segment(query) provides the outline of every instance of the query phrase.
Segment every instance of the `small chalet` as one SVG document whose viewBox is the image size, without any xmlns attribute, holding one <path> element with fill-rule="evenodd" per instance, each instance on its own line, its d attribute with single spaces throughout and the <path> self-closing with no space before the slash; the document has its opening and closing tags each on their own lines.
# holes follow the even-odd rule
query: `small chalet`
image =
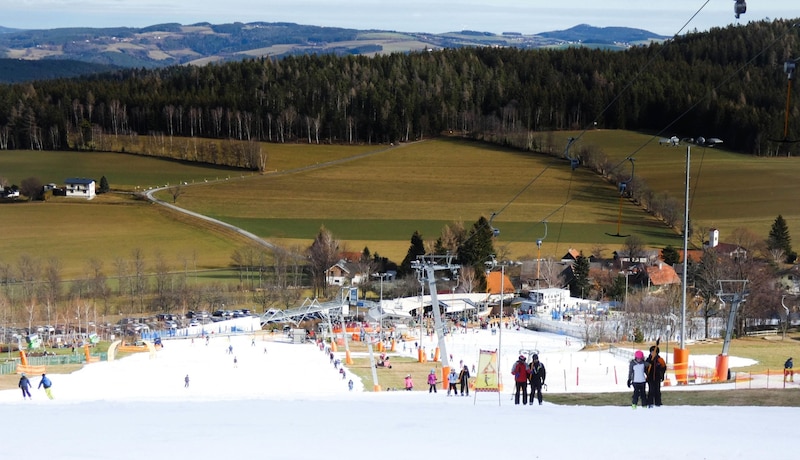
<svg viewBox="0 0 800 460">
<path fill-rule="evenodd" d="M 566 254 L 562 256 L 561 261 L 563 263 L 571 263 L 575 262 L 580 255 L 580 251 L 576 249 L 572 248 L 569 248 Z"/>
<path fill-rule="evenodd" d="M 360 253 L 340 253 L 340 260 L 325 272 L 327 285 L 346 286 L 350 285 L 355 286 L 369 280 L 369 274 L 364 271 L 365 266 L 357 262 L 351 260 L 360 260 Z"/>
<path fill-rule="evenodd" d="M 95 182 L 93 179 L 79 178 L 69 178 L 65 180 L 65 191 L 67 197 L 79 197 L 89 199 L 95 198 Z"/>
</svg>

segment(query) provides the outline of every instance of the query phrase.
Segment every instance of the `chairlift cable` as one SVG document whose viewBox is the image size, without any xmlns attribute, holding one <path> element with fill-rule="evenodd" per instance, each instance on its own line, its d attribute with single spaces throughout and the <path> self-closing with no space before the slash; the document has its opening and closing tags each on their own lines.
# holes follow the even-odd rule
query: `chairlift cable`
<svg viewBox="0 0 800 460">
<path fill-rule="evenodd" d="M 744 70 L 748 66 L 781 39 L 784 37 L 779 36 L 732 73 L 663 128 L 619 163 L 610 169 L 612 172 L 627 161 L 633 161 L 635 155 L 645 147 L 655 138 L 660 136 L 698 106 L 711 96 L 711 94 Z M 569 148 L 587 132 L 592 125 L 618 101 L 641 76 L 644 72 L 655 60 L 659 56 L 665 52 L 667 46 L 662 46 L 660 51 L 656 54 L 641 67 L 639 71 L 605 107 L 600 111 L 591 124 L 586 127 L 575 137 L 570 138 L 564 155 L 572 162 L 573 160 L 569 154 Z M 498 210 L 492 213 L 492 219 L 501 214 L 538 180 L 553 164 L 546 166 Z M 548 216 L 550 216 L 559 210 L 563 210 L 556 247 L 560 239 L 561 231 L 565 217 L 565 206 L 574 199 L 570 197 L 572 177 L 571 173 L 566 201 L 555 211 Z M 697 17 L 711 0 L 705 0 L 701 5 L 673 36 L 677 36 L 690 25 L 693 20 Z M 799 26 L 794 24 L 789 28 Z M 537 223 L 547 219 L 547 217 L 537 222 Z"/>
</svg>

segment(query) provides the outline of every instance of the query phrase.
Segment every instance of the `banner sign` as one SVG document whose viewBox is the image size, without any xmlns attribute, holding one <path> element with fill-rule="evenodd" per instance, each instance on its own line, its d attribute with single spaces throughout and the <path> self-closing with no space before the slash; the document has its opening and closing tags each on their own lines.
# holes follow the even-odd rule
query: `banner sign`
<svg viewBox="0 0 800 460">
<path fill-rule="evenodd" d="M 499 385 L 497 365 L 497 351 L 480 350 L 478 362 L 477 372 L 474 391 L 478 392 L 499 392 Z"/>
</svg>

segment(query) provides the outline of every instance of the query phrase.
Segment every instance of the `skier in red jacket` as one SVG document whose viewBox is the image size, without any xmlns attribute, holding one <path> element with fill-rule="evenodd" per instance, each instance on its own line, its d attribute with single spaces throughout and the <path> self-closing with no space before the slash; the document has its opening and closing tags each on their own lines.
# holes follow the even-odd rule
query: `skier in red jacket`
<svg viewBox="0 0 800 460">
<path fill-rule="evenodd" d="M 512 369 L 512 373 L 515 378 L 515 404 L 520 405 L 520 392 L 522 392 L 522 404 L 527 406 L 528 398 L 527 388 L 529 377 L 529 371 L 526 362 L 526 358 L 524 355 L 520 355 L 518 360 Z"/>
</svg>

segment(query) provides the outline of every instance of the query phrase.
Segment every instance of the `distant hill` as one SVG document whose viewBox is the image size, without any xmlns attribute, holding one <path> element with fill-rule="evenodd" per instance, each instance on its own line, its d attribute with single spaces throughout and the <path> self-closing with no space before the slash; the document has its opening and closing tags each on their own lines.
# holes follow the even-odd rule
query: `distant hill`
<svg viewBox="0 0 800 460">
<path fill-rule="evenodd" d="M 566 30 L 529 35 L 513 32 L 498 34 L 468 30 L 441 34 L 411 33 L 377 30 L 362 30 L 281 23 L 236 23 L 229 24 L 200 23 L 189 25 L 173 23 L 155 25 L 143 28 L 68 28 L 37 30 L 19 30 L 0 27 L 0 58 L 32 60 L 63 59 L 123 67 L 151 68 L 190 63 L 202 65 L 207 63 L 266 56 L 275 57 L 302 54 L 372 55 L 378 53 L 405 52 L 471 46 L 495 46 L 525 48 L 572 46 L 602 46 L 613 49 L 623 49 L 642 42 L 667 38 L 647 31 L 618 27 L 596 28 L 585 24 Z"/>
<path fill-rule="evenodd" d="M 40 60 L 0 59 L 0 83 L 17 83 L 36 80 L 44 80 L 75 77 L 100 73 L 113 70 L 117 67 L 71 60 Z"/>
<path fill-rule="evenodd" d="M 608 44 L 619 43 L 631 43 L 644 42 L 654 40 L 663 40 L 670 37 L 658 35 L 648 31 L 640 29 L 621 27 L 604 27 L 600 28 L 591 26 L 586 24 L 582 24 L 566 30 L 540 33 L 539 36 L 572 42 L 589 43 L 604 43 Z"/>
</svg>

